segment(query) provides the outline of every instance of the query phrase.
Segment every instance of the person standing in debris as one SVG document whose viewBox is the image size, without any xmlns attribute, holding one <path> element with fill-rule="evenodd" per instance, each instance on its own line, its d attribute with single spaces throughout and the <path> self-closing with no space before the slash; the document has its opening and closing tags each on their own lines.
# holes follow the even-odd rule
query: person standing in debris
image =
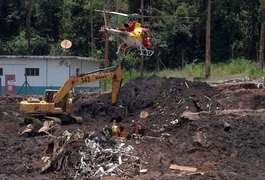
<svg viewBox="0 0 265 180">
<path fill-rule="evenodd" d="M 142 126 L 134 120 L 132 120 L 132 126 L 131 124 L 132 130 L 132 137 L 134 137 L 143 136 L 144 134 L 144 130 L 143 126 Z"/>
<path fill-rule="evenodd" d="M 107 126 L 109 125 L 104 125 L 106 126 L 102 129 L 102 133 L 106 138 L 110 138 L 112 133 L 111 129 Z"/>
<path fill-rule="evenodd" d="M 67 101 L 67 109 L 68 113 L 71 113 L 72 111 L 73 105 L 73 101 L 72 97 L 69 97 Z"/>
<path fill-rule="evenodd" d="M 139 125 L 139 134 L 142 136 L 144 136 L 145 132 L 145 128 L 141 125 Z"/>
<path fill-rule="evenodd" d="M 132 130 L 132 134 L 139 134 L 139 125 L 134 121 L 136 120 L 132 120 L 132 126 L 131 124 Z"/>
<path fill-rule="evenodd" d="M 116 123 L 116 122 L 115 118 L 113 121 L 112 130 L 112 137 L 118 137 L 120 133 L 120 130 Z"/>
<path fill-rule="evenodd" d="M 124 138 L 127 138 L 127 132 L 125 127 L 123 126 L 121 126 L 120 129 L 121 133 L 120 131 L 120 136 Z"/>
<path fill-rule="evenodd" d="M 72 112 L 73 104 L 73 92 L 74 91 L 70 90 L 67 101 L 67 112 L 70 113 Z"/>
</svg>

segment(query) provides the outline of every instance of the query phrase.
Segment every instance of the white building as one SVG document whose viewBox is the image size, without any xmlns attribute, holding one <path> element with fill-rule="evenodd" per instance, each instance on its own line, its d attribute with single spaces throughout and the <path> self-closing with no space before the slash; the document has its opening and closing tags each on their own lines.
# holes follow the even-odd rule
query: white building
<svg viewBox="0 0 265 180">
<path fill-rule="evenodd" d="M 68 56 L 0 56 L 0 76 L 1 80 L 0 82 L 2 93 L 7 95 L 18 94 L 23 94 L 25 93 L 30 94 L 34 93 L 39 94 L 43 94 L 46 89 L 58 89 L 71 75 L 76 74 L 80 74 L 86 72 L 90 72 L 96 70 L 100 68 L 100 62 L 98 59 L 82 57 Z M 76 88 L 77 89 L 81 89 L 94 90 L 99 88 L 99 82 L 92 83 L 88 83 Z M 31 87 L 34 91 L 32 93 Z M 27 84 L 26 82 L 26 78 L 27 76 Z"/>
</svg>

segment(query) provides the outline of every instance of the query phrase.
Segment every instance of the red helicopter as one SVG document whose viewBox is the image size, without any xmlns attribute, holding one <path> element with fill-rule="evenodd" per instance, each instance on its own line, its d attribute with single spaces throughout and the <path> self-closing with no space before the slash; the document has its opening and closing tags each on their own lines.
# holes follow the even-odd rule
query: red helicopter
<svg viewBox="0 0 265 180">
<path fill-rule="evenodd" d="M 113 34 L 120 43 L 117 53 L 120 53 L 121 50 L 124 54 L 128 53 L 130 48 L 136 48 L 140 50 L 140 55 L 145 56 L 152 56 L 154 52 L 152 48 L 152 44 L 150 34 L 150 30 L 147 28 L 141 27 L 143 26 L 139 23 L 134 21 L 129 21 L 128 23 L 124 24 L 124 27 L 122 28 L 117 29 L 109 28 L 107 25 L 106 17 L 106 13 L 120 15 L 129 17 L 130 16 L 139 17 L 139 15 L 135 14 L 130 14 L 132 15 L 117 12 L 113 12 L 105 10 L 96 10 L 94 11 L 103 12 L 104 14 L 104 18 L 105 24 L 104 29 L 101 30 L 105 32 L 106 36 L 108 33 Z"/>
</svg>

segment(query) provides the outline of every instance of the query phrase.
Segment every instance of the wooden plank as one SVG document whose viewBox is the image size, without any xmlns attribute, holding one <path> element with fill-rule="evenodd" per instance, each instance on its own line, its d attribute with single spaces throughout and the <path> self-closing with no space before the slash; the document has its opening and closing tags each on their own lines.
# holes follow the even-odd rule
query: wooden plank
<svg viewBox="0 0 265 180">
<path fill-rule="evenodd" d="M 171 164 L 169 168 L 171 169 L 185 171 L 193 172 L 197 171 L 197 168 L 193 167 L 185 166 L 180 166 L 176 164 Z"/>
</svg>

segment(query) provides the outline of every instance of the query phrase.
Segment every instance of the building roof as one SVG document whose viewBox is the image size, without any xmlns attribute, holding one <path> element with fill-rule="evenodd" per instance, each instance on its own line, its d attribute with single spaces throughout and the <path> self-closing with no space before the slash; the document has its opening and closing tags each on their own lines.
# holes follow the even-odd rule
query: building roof
<svg viewBox="0 0 265 180">
<path fill-rule="evenodd" d="M 13 55 L 0 55 L 0 59 L 6 58 L 10 59 L 14 58 L 15 59 L 21 59 L 19 58 L 24 59 L 53 59 L 64 60 L 73 59 L 84 60 L 92 62 L 102 62 L 102 59 L 99 59 L 91 57 L 87 57 L 71 56 L 29 56 L 17 55 L 19 56 Z"/>
</svg>

